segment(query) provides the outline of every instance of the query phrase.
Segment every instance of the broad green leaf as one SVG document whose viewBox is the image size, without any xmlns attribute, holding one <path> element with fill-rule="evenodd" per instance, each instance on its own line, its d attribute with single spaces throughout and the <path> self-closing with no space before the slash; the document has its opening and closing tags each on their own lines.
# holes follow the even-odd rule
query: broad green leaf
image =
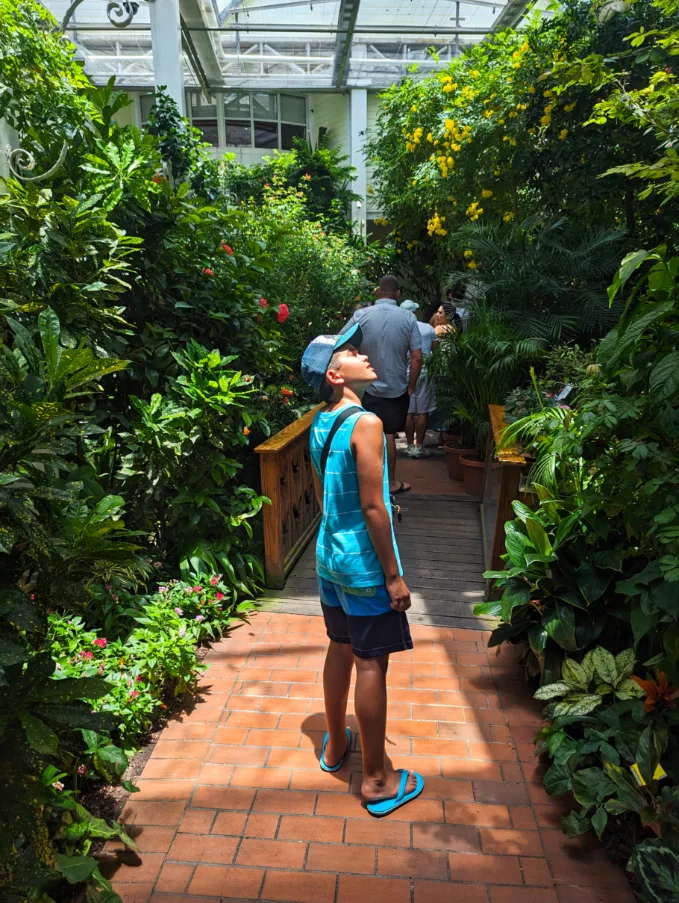
<svg viewBox="0 0 679 903">
<path fill-rule="evenodd" d="M 588 714 L 600 705 L 603 701 L 601 696 L 592 694 L 578 694 L 572 693 L 565 699 L 555 705 L 553 711 L 554 717 L 584 715 Z"/>
<path fill-rule="evenodd" d="M 6 639 L 0 637 L 0 665 L 5 667 L 26 661 L 29 657 L 28 653 L 25 647 Z"/>
<path fill-rule="evenodd" d="M 649 633 L 657 623 L 658 618 L 656 613 L 648 613 L 644 611 L 640 602 L 636 600 L 632 603 L 630 615 L 630 621 L 634 637 L 635 648 L 643 638 Z"/>
<path fill-rule="evenodd" d="M 551 553 L 552 547 L 547 534 L 542 525 L 536 519 L 528 519 L 526 522 L 526 528 L 530 539 L 533 545 L 541 556 L 546 557 Z"/>
<path fill-rule="evenodd" d="M 479 603 L 474 605 L 473 612 L 476 617 L 488 617 L 499 618 L 501 614 L 502 606 L 499 601 Z"/>
<path fill-rule="evenodd" d="M 656 365 L 651 372 L 649 380 L 649 387 L 652 393 L 656 395 L 661 399 L 669 398 L 675 393 L 679 384 L 679 351 L 674 351 L 664 356 Z"/>
<path fill-rule="evenodd" d="M 592 681 L 595 671 L 593 657 L 593 651 L 591 650 L 586 653 L 581 663 L 583 669 L 587 675 L 588 683 Z"/>
<path fill-rule="evenodd" d="M 20 714 L 20 721 L 26 733 L 27 740 L 32 749 L 39 753 L 47 755 L 53 755 L 57 753 L 58 745 L 58 737 L 44 722 L 30 714 L 25 712 Z"/>
<path fill-rule="evenodd" d="M 523 585 L 517 589 L 510 585 L 504 591 L 501 601 L 501 616 L 504 621 L 510 623 L 512 619 L 512 615 L 514 608 L 525 605 L 529 602 L 531 594 L 530 587 Z M 510 581 L 510 583 L 516 583 L 516 581 Z"/>
<path fill-rule="evenodd" d="M 570 658 L 566 657 L 562 666 L 562 671 L 563 679 L 574 688 L 582 690 L 587 690 L 590 682 L 587 673 L 579 663 Z"/>
<path fill-rule="evenodd" d="M 615 665 L 619 679 L 628 677 L 632 673 L 636 659 L 635 652 L 631 647 L 622 651 L 617 655 L 615 657 Z"/>
<path fill-rule="evenodd" d="M 641 250 L 627 254 L 615 275 L 613 282 L 607 291 L 609 302 L 609 306 L 612 306 L 614 300 L 619 291 L 626 283 L 630 277 L 648 258 L 650 252 L 642 248 Z"/>
<path fill-rule="evenodd" d="M 567 761 L 556 762 L 549 767 L 545 773 L 543 780 L 544 787 L 549 794 L 559 796 L 567 793 L 571 790 L 572 778 Z"/>
<path fill-rule="evenodd" d="M 606 810 L 603 806 L 599 806 L 591 818 L 592 825 L 599 840 L 601 839 L 608 822 L 608 814 Z"/>
<path fill-rule="evenodd" d="M 549 636 L 562 648 L 567 651 L 576 651 L 577 647 L 575 633 L 575 617 L 573 608 L 562 602 L 556 602 L 551 610 L 543 614 L 542 623 Z"/>
<path fill-rule="evenodd" d="M 71 856 L 56 854 L 57 869 L 66 880 L 71 884 L 78 884 L 88 879 L 97 867 L 97 862 L 92 856 Z"/>
<path fill-rule="evenodd" d="M 613 685 L 617 677 L 617 671 L 615 659 L 609 651 L 600 646 L 593 649 L 593 662 L 595 670 L 600 679 L 605 683 Z"/>
<path fill-rule="evenodd" d="M 51 307 L 48 307 L 39 314 L 38 323 L 42 345 L 47 365 L 47 373 L 50 385 L 54 385 L 59 364 L 61 349 L 59 348 L 60 324 L 58 316 Z"/>
<path fill-rule="evenodd" d="M 641 774 L 647 785 L 651 785 L 655 780 L 654 775 L 660 760 L 662 749 L 660 738 L 653 725 L 649 725 L 640 735 L 636 752 L 636 760 Z"/>
<path fill-rule="evenodd" d="M 635 698 L 640 698 L 645 696 L 645 691 L 640 687 L 638 683 L 630 678 L 628 678 L 620 682 L 615 691 L 616 698 L 620 700 L 627 700 Z"/>
<path fill-rule="evenodd" d="M 563 681 L 558 681 L 540 687 L 534 694 L 534 698 L 540 701 L 547 701 L 564 695 L 571 692 L 572 688 L 569 684 Z"/>
<path fill-rule="evenodd" d="M 591 826 L 589 817 L 573 811 L 562 818 L 561 823 L 562 830 L 567 836 L 572 837 L 580 836 L 589 832 Z"/>
</svg>

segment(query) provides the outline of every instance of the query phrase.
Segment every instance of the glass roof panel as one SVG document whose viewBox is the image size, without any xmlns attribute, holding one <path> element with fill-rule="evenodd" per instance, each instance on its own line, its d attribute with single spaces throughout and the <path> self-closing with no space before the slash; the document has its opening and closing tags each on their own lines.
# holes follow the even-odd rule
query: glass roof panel
<svg viewBox="0 0 679 903">
<path fill-rule="evenodd" d="M 383 88 L 400 79 L 414 61 L 419 63 L 417 74 L 424 75 L 437 65 L 426 50 L 434 46 L 443 62 L 459 54 L 466 45 L 482 40 L 504 9 L 507 0 L 493 4 L 492 0 L 345 0 L 345 15 L 354 3 L 358 8 L 354 29 L 340 22 L 341 0 L 181 0 L 185 39 L 194 47 L 190 55 L 184 52 L 182 62 L 186 87 L 208 83 L 214 88 L 314 90 L 355 86 Z M 120 0 L 137 8 L 129 28 L 114 28 L 107 18 L 107 0 L 85 0 L 74 13 L 68 32 L 89 75 L 100 84 L 114 74 L 123 87 L 151 87 L 153 83 L 153 56 L 148 3 L 143 0 Z M 42 0 L 60 21 L 69 5 L 68 0 Z"/>
</svg>

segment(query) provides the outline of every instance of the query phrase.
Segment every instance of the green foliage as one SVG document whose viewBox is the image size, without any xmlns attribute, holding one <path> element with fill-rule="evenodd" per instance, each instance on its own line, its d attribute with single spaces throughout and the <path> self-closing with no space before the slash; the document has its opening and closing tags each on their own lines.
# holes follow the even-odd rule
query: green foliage
<svg viewBox="0 0 679 903">
<path fill-rule="evenodd" d="M 269 187 L 274 183 L 284 190 L 293 189 L 304 197 L 308 217 L 323 222 L 329 231 L 343 233 L 350 231 L 349 210 L 350 203 L 360 197 L 350 190 L 349 184 L 355 177 L 355 170 L 347 163 L 348 157 L 335 150 L 321 144 L 314 149 L 307 140 L 295 139 L 293 151 L 266 157 L 258 164 L 246 166 L 226 160 L 222 175 L 224 185 L 239 203 L 253 202 L 260 205 L 265 201 Z"/>
<path fill-rule="evenodd" d="M 455 422 L 461 424 L 463 446 L 475 446 L 482 455 L 485 449 L 488 426 L 488 404 L 501 404 L 511 389 L 527 375 L 529 365 L 540 357 L 542 343 L 536 339 L 517 340 L 515 336 L 487 313 L 481 313 L 464 332 L 450 332 L 443 335 L 426 363 L 427 371 L 431 378 L 436 398 L 437 409 L 445 426 Z"/>
</svg>

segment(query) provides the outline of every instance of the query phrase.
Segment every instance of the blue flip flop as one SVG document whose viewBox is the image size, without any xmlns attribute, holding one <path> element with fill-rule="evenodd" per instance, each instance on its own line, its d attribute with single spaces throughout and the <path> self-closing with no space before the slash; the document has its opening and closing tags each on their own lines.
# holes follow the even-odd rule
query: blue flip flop
<svg viewBox="0 0 679 903">
<path fill-rule="evenodd" d="M 320 767 L 325 772 L 333 773 L 339 771 L 343 765 L 345 754 L 350 749 L 352 735 L 351 731 L 347 726 L 346 731 L 347 743 L 345 752 L 337 763 L 332 767 L 327 765 L 324 760 L 325 751 L 329 740 L 329 734 L 326 732 L 323 743 L 320 759 Z"/>
<path fill-rule="evenodd" d="M 413 773 L 416 780 L 416 786 L 414 790 L 406 794 L 406 789 L 409 773 L 406 769 L 398 769 L 401 773 L 399 790 L 396 796 L 374 801 L 367 804 L 367 809 L 370 814 L 375 817 L 383 817 L 388 815 L 417 797 L 421 794 L 424 788 L 424 780 L 422 776 L 415 772 Z"/>
</svg>

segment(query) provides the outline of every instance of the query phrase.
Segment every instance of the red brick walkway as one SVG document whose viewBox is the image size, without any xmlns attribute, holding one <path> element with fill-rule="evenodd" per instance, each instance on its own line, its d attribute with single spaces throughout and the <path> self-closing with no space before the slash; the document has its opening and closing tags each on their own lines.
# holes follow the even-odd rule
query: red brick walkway
<svg viewBox="0 0 679 903">
<path fill-rule="evenodd" d="M 623 873 L 609 862 L 590 837 L 568 840 L 557 827 L 563 806 L 543 791 L 531 741 L 541 720 L 509 652 L 486 654 L 483 632 L 414 626 L 415 650 L 391 658 L 388 750 L 394 765 L 415 767 L 427 778 L 423 796 L 383 821 L 366 814 L 356 793 L 360 780 L 358 737 L 342 771 L 335 775 L 321 773 L 317 759 L 324 729 L 321 675 L 326 642 L 321 618 L 259 613 L 232 636 L 216 645 L 207 658 L 210 665 L 192 709 L 174 718 L 157 744 L 123 816 L 141 849 L 138 857 L 121 856 L 112 880 L 125 903 L 216 903 L 240 900 L 285 901 L 292 903 L 580 903 L 634 902 Z"/>
</svg>

